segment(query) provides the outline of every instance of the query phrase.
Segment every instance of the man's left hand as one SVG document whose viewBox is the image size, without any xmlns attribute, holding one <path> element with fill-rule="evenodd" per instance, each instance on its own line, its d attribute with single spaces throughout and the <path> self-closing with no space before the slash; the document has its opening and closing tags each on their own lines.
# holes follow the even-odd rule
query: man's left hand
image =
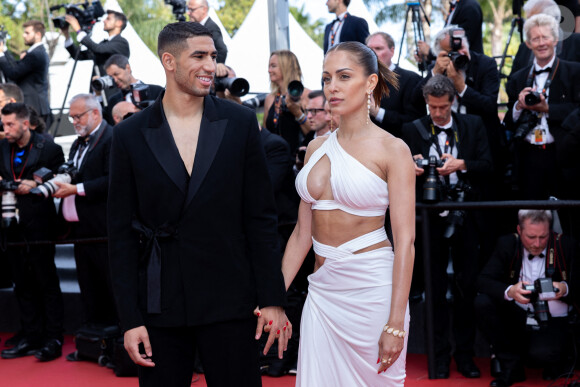
<svg viewBox="0 0 580 387">
<path fill-rule="evenodd" d="M 66 21 L 74 31 L 77 32 L 82 29 L 81 28 L 80 24 L 77 19 L 77 18 L 72 15 L 66 13 L 65 18 Z"/>
<path fill-rule="evenodd" d="M 540 94 L 540 102 L 534 105 L 528 106 L 527 105 L 527 109 L 535 111 L 541 113 L 549 113 L 549 107 L 547 102 L 543 94 Z"/>
<path fill-rule="evenodd" d="M 285 314 L 283 308 L 271 306 L 258 309 L 254 312 L 258 317 L 255 340 L 260 338 L 263 332 L 270 333 L 264 349 L 264 354 L 265 356 L 276 339 L 278 339 L 278 355 L 281 360 L 283 357 L 283 353 L 287 348 L 288 341 L 292 334 L 292 326 Z"/>
<path fill-rule="evenodd" d="M 228 76 L 228 70 L 224 63 L 217 63 L 216 66 L 216 77 L 224 77 Z"/>
<path fill-rule="evenodd" d="M 561 282 L 555 282 L 554 280 L 553 285 L 553 287 L 558 289 L 559 291 L 555 293 L 554 301 L 555 300 L 562 298 L 567 292 L 567 286 L 565 283 Z"/>
<path fill-rule="evenodd" d="M 438 173 L 442 176 L 446 176 L 459 170 L 465 170 L 465 162 L 461 159 L 457 159 L 450 154 L 444 153 L 441 157 L 442 160 L 446 160 L 443 166 L 437 169 Z"/>
<path fill-rule="evenodd" d="M 53 197 L 60 198 L 64 198 L 74 194 L 77 194 L 77 189 L 76 185 L 65 183 L 59 182 L 55 182 L 55 184 L 59 187 L 57 191 L 53 194 Z"/>
<path fill-rule="evenodd" d="M 33 180 L 28 180 L 24 179 L 20 181 L 19 180 L 19 185 L 17 189 L 14 192 L 19 195 L 25 195 L 29 193 L 31 189 L 35 188 L 38 184 Z"/>
<path fill-rule="evenodd" d="M 462 73 L 456 70 L 454 66 L 452 61 L 449 61 L 446 70 L 447 77 L 452 81 L 457 92 L 458 93 L 464 92 L 463 91 L 465 87 L 465 81 Z"/>
</svg>

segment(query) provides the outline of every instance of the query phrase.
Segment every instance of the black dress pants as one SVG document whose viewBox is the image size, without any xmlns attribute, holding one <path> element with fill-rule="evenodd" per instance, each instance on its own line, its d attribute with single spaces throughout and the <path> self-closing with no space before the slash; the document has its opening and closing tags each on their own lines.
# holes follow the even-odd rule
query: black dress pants
<svg viewBox="0 0 580 387">
<path fill-rule="evenodd" d="M 14 286 L 14 290 L 20 310 L 21 320 L 21 328 L 23 335 L 33 340 L 40 340 L 45 338 L 63 340 L 63 324 L 64 308 L 62 294 L 54 260 L 55 254 L 55 245 L 42 245 L 40 246 L 14 247 L 7 248 L 7 254 L 11 263 Z"/>
<path fill-rule="evenodd" d="M 139 382 L 142 387 L 156 387 L 160 386 L 175 387 L 191 385 L 196 349 L 198 350 L 204 371 L 208 387 L 228 387 L 232 386 L 247 387 L 261 387 L 261 379 L 258 360 L 259 356 L 258 344 L 255 338 L 256 318 L 244 319 L 191 327 L 147 327 L 152 349 L 152 357 L 155 367 L 139 367 Z"/>
</svg>

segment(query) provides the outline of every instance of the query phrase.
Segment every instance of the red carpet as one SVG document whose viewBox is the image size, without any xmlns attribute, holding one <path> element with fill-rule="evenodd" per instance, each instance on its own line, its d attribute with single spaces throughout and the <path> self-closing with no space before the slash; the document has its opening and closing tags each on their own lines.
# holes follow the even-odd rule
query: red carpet
<svg viewBox="0 0 580 387">
<path fill-rule="evenodd" d="M 95 363 L 83 362 L 69 362 L 65 360 L 64 356 L 54 361 L 46 363 L 41 363 L 31 356 L 12 360 L 0 359 L 0 386 L 19 387 L 39 386 L 44 387 L 115 387 L 119 386 L 128 387 L 138 387 L 137 378 L 119 378 L 115 376 L 112 370 L 101 367 Z M 484 375 L 479 379 L 468 379 L 459 374 L 452 365 L 450 378 L 445 380 L 429 380 L 427 370 L 427 359 L 425 355 L 409 354 L 407 358 L 407 377 L 406 386 L 412 387 L 425 386 L 433 387 L 454 386 L 488 386 L 492 379 L 489 374 L 489 359 L 476 359 Z M 560 379 L 552 383 L 543 381 L 541 377 L 541 370 L 531 370 L 526 370 L 528 381 L 514 385 L 529 387 L 550 386 L 555 387 L 566 386 L 565 379 Z M 295 376 L 286 376 L 278 378 L 263 377 L 263 387 L 293 387 L 295 383 Z M 74 351 L 74 346 L 71 336 L 66 336 L 63 353 L 67 354 Z M 200 379 L 192 384 L 192 386 L 206 387 L 205 380 L 201 374 Z M 11 335 L 7 334 L 0 334 L 2 341 L 0 348 L 3 348 L 3 342 Z"/>
</svg>

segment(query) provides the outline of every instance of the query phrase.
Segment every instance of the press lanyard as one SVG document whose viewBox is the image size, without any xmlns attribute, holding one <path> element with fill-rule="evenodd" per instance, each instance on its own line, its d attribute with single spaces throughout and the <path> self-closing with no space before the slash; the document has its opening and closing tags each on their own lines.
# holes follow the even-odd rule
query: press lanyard
<svg viewBox="0 0 580 387">
<path fill-rule="evenodd" d="M 20 180 L 24 172 L 29 156 L 33 143 L 32 145 L 32 141 L 26 154 L 26 159 L 23 164 L 20 172 L 17 178 L 16 176 L 14 168 L 14 159 L 15 147 L 12 147 L 11 156 L 11 171 L 13 176 L 13 180 L 16 181 L 16 180 Z"/>
<path fill-rule="evenodd" d="M 335 36 L 336 38 L 336 33 L 338 32 L 347 16 L 348 16 L 348 13 L 346 13 L 343 18 L 339 20 L 338 25 L 336 28 L 337 29 L 331 28 L 330 35 L 330 47 L 334 46 Z"/>
</svg>

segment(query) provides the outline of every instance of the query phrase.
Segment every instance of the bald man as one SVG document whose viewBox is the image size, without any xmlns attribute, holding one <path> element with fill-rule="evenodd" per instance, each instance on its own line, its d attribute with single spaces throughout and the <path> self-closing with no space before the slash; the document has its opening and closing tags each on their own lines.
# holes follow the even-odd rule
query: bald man
<svg viewBox="0 0 580 387">
<path fill-rule="evenodd" d="M 131 113 L 135 113 L 141 111 L 133 103 L 126 101 L 123 101 L 116 103 L 112 110 L 112 114 L 115 125 L 121 122 L 127 114 Z"/>
</svg>

